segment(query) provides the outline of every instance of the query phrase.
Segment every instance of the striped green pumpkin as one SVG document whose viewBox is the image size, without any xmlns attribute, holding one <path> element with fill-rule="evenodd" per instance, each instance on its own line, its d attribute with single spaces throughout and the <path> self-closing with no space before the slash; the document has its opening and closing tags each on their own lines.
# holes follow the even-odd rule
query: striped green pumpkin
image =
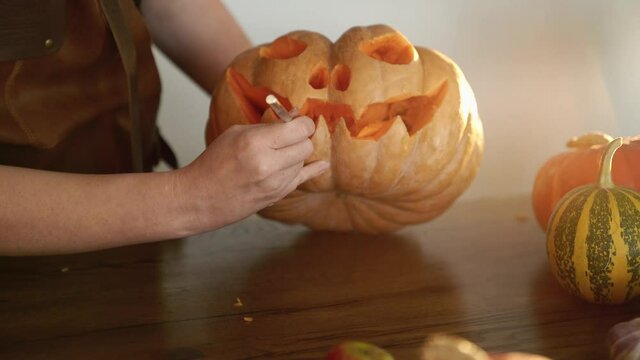
<svg viewBox="0 0 640 360">
<path fill-rule="evenodd" d="M 614 153 L 622 144 L 622 139 L 618 138 L 609 143 L 602 158 L 598 184 L 579 187 L 566 194 L 557 204 L 547 230 L 547 252 L 552 271 L 562 286 L 570 292 L 588 301 L 596 303 L 623 303 L 636 299 L 640 294 L 640 194 L 629 188 L 617 187 L 613 184 L 611 177 L 611 164 Z"/>
</svg>

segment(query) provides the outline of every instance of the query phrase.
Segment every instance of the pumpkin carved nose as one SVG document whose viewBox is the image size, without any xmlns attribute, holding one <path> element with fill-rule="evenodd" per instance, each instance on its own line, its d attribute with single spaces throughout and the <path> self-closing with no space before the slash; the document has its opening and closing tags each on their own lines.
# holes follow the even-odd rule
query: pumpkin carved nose
<svg viewBox="0 0 640 360">
<path fill-rule="evenodd" d="M 351 78 L 351 72 L 348 66 L 343 64 L 339 64 L 332 69 L 331 76 L 331 82 L 333 87 L 337 90 L 342 91 L 346 91 L 349 86 Z"/>
<path fill-rule="evenodd" d="M 323 64 L 318 64 L 313 69 L 309 78 L 308 82 L 311 87 L 315 89 L 324 89 L 328 86 L 330 81 L 332 87 L 340 91 L 346 91 L 349 86 L 351 78 L 351 73 L 348 65 L 340 64 L 334 67 L 329 76 L 329 71 Z"/>
<path fill-rule="evenodd" d="M 326 88 L 329 81 L 329 72 L 327 68 L 321 64 L 317 64 L 313 69 L 310 77 L 308 81 L 310 86 L 315 89 L 322 89 Z"/>
</svg>

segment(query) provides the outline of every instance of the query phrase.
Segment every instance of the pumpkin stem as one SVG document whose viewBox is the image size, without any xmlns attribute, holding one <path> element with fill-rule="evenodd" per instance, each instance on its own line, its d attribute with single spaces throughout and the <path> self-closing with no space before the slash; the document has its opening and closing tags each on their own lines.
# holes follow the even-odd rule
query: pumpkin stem
<svg viewBox="0 0 640 360">
<path fill-rule="evenodd" d="M 623 139 L 619 137 L 613 140 L 605 147 L 601 162 L 600 169 L 600 173 L 599 178 L 598 185 L 603 188 L 612 188 L 615 186 L 612 180 L 612 163 L 613 157 L 616 151 L 623 143 Z"/>
<path fill-rule="evenodd" d="M 606 145 L 614 139 L 610 135 L 600 132 L 592 132 L 581 136 L 571 138 L 566 144 L 567 148 L 578 149 L 587 149 L 593 146 Z"/>
</svg>

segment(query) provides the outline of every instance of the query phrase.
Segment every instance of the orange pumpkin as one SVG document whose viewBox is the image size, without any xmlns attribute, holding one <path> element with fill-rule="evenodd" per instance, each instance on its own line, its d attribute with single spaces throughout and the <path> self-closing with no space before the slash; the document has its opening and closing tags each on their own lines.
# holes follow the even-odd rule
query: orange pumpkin
<svg viewBox="0 0 640 360">
<path fill-rule="evenodd" d="M 233 60 L 213 94 L 206 137 L 208 143 L 233 124 L 251 124 L 278 121 L 265 102 L 265 97 L 272 93 L 289 110 L 295 107 L 315 121 L 317 130 L 311 139 L 316 149 L 307 161 L 326 160 L 331 163 L 331 170 L 303 184 L 284 199 L 260 212 L 263 216 L 290 223 L 303 223 L 314 229 L 343 231 L 354 230 L 369 233 L 389 232 L 406 225 L 427 221 L 442 213 L 467 187 L 475 176 L 482 155 L 483 135 L 473 92 L 459 68 L 447 57 L 433 50 L 413 46 L 401 33 L 385 25 L 351 28 L 334 43 L 318 33 L 303 31 L 289 33 L 268 44 L 248 50 Z"/>
<path fill-rule="evenodd" d="M 548 160 L 538 171 L 535 181 L 532 194 L 532 205 L 538 222 L 542 228 L 546 230 L 548 221 L 558 201 L 569 191 L 580 186 L 596 183 L 598 178 L 600 162 L 605 147 L 613 138 L 606 134 L 594 132 L 578 137 L 574 137 L 568 141 L 567 146 L 570 150 L 557 155 Z M 624 143 L 617 151 L 613 161 L 612 172 L 613 181 L 619 186 L 631 188 L 640 191 L 640 136 L 625 139 Z"/>
</svg>

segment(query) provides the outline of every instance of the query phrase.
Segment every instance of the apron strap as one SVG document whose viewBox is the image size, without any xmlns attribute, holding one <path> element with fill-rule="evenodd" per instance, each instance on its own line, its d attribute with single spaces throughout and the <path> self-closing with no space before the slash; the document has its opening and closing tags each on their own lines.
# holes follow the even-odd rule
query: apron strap
<svg viewBox="0 0 640 360">
<path fill-rule="evenodd" d="M 130 136 L 132 164 L 133 171 L 138 172 L 144 172 L 143 154 L 140 121 L 139 94 L 137 72 L 137 55 L 131 29 L 126 21 L 122 5 L 119 0 L 100 0 L 100 4 L 107 21 L 110 27 L 123 64 L 124 69 L 127 79 L 127 84 L 129 96 L 129 111 L 131 123 Z"/>
</svg>

